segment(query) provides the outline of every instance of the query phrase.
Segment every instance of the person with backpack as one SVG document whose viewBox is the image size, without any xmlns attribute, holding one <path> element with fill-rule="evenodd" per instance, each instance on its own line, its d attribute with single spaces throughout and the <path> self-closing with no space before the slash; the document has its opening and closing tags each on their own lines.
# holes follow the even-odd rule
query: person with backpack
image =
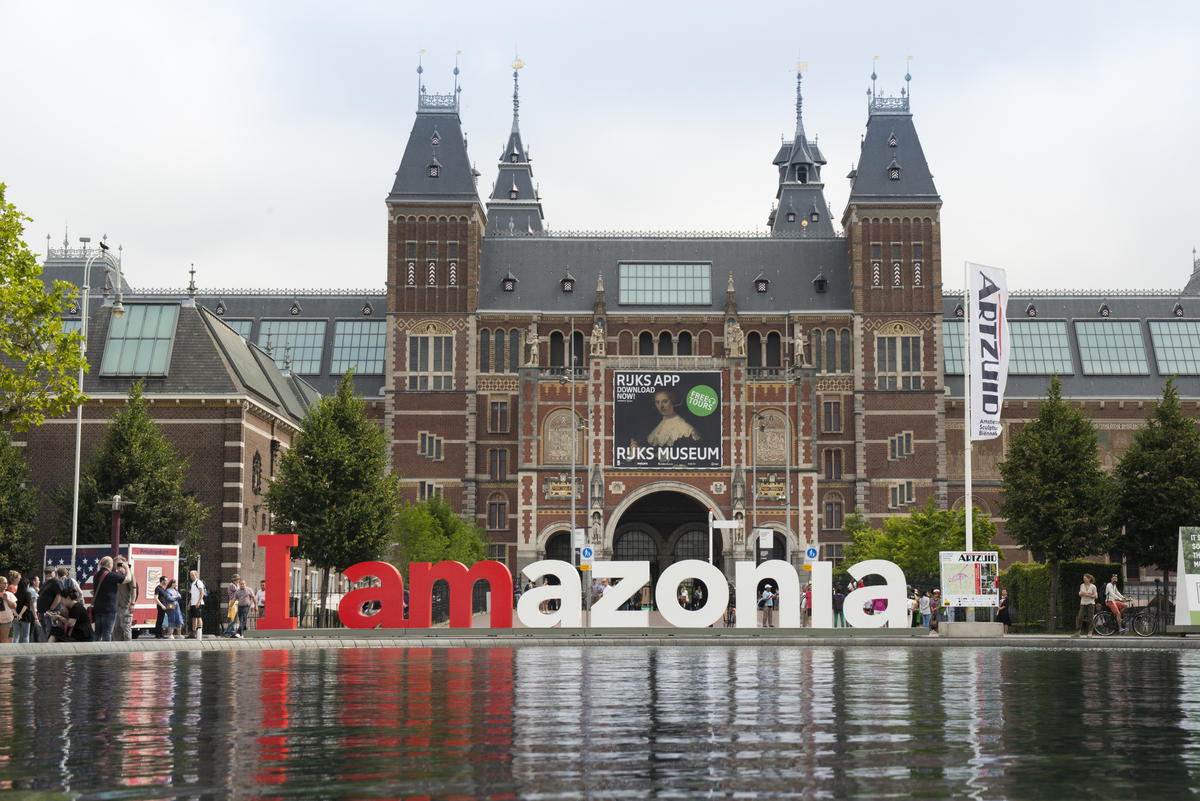
<svg viewBox="0 0 1200 801">
<path fill-rule="evenodd" d="M 105 642 L 112 641 L 112 632 L 117 620 L 118 606 L 118 587 L 132 580 L 132 573 L 127 570 L 123 575 L 114 571 L 114 559 L 110 556 L 105 556 L 100 560 L 98 569 L 93 580 L 93 597 L 92 608 L 95 640 Z"/>
<path fill-rule="evenodd" d="M 202 639 L 203 635 L 203 612 L 207 590 L 204 582 L 200 579 L 196 570 L 190 570 L 189 575 L 190 585 L 188 614 L 191 628 L 187 638 Z"/>
</svg>

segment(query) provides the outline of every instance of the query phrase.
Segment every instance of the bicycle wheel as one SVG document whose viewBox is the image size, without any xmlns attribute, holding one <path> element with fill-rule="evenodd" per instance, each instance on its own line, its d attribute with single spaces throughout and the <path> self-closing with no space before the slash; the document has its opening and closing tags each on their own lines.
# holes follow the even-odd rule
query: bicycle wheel
<svg viewBox="0 0 1200 801">
<path fill-rule="evenodd" d="M 1117 633 L 1118 629 L 1116 618 L 1111 611 L 1105 610 L 1095 614 L 1093 621 L 1093 628 L 1096 634 L 1106 637 L 1111 636 Z"/>
<path fill-rule="evenodd" d="M 1146 611 L 1138 614 L 1132 619 L 1132 627 L 1136 635 L 1144 637 L 1151 636 L 1157 633 L 1159 626 L 1159 622 L 1157 613 L 1152 611 Z"/>
</svg>

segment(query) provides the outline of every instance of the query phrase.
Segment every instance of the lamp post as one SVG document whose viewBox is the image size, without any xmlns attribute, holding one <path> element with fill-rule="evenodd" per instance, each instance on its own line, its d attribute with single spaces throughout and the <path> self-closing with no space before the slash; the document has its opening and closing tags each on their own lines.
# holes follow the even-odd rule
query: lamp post
<svg viewBox="0 0 1200 801">
<path fill-rule="evenodd" d="M 111 555 L 114 559 L 119 555 L 121 511 L 137 504 L 134 500 L 124 499 L 118 494 L 114 494 L 109 501 L 99 501 L 98 505 L 111 508 L 112 519 L 111 532 Z"/>
<path fill-rule="evenodd" d="M 113 318 L 120 318 L 124 313 L 121 288 L 122 279 L 119 260 L 114 257 L 106 244 L 102 241 L 97 251 L 88 257 L 85 262 L 80 298 L 81 323 L 80 328 L 81 340 L 80 351 L 82 356 L 78 377 L 78 390 L 82 393 L 87 351 L 88 319 L 88 307 L 90 288 L 90 269 L 97 258 L 103 258 L 106 272 L 115 274 L 114 286 L 116 293 L 116 299 L 112 307 Z M 70 568 L 72 577 L 75 578 L 75 566 L 78 541 L 78 525 L 83 403 L 81 399 L 77 407 L 71 542 Z M 85 251 L 91 238 L 85 236 L 79 239 Z"/>
</svg>

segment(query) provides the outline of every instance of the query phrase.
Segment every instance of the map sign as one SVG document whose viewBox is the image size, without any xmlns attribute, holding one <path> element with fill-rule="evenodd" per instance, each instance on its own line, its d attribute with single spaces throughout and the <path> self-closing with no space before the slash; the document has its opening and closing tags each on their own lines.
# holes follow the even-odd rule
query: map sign
<svg viewBox="0 0 1200 801">
<path fill-rule="evenodd" d="M 999 569 L 998 552 L 969 552 L 941 551 L 940 556 L 942 602 L 944 606 L 961 607 L 997 607 L 999 599 L 997 582 Z"/>
</svg>

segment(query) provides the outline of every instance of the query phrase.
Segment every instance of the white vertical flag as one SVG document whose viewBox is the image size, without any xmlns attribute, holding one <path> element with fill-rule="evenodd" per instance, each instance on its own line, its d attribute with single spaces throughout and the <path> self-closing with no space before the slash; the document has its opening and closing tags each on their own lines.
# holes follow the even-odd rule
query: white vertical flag
<svg viewBox="0 0 1200 801">
<path fill-rule="evenodd" d="M 985 440 L 998 437 L 1002 429 L 1000 418 L 1008 371 L 1010 342 L 1005 315 L 1008 297 L 1005 273 L 1003 269 L 968 263 L 971 298 L 967 333 L 969 345 L 970 373 L 970 396 L 972 427 L 971 440 Z"/>
</svg>

